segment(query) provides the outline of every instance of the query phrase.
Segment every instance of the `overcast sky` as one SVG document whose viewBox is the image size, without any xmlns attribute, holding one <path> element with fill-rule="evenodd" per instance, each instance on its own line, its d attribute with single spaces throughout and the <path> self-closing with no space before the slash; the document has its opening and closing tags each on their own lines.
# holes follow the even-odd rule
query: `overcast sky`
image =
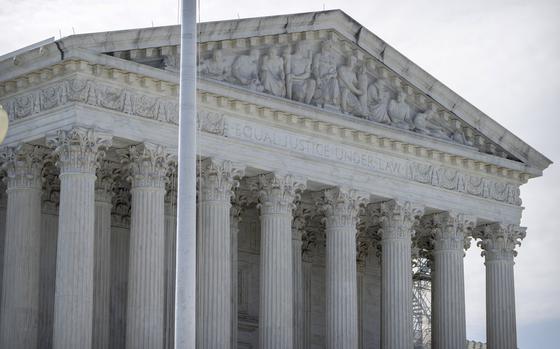
<svg viewBox="0 0 560 349">
<path fill-rule="evenodd" d="M 205 21 L 335 9 L 341 9 L 459 94 L 556 163 L 560 163 L 560 118 L 558 114 L 560 99 L 560 0 L 471 0 L 467 1 L 433 0 L 400 1 L 356 0 L 331 1 L 323 0 L 287 0 L 277 1 L 235 0 L 201 0 L 200 18 Z M 528 235 L 520 248 L 515 266 L 519 347 L 523 349 L 557 348 L 560 344 L 560 271 L 558 255 L 560 244 L 560 169 L 554 163 L 541 177 L 522 187 L 523 204 L 526 208 L 522 224 L 528 227 Z M 177 24 L 177 0 L 0 0 L 0 55 L 52 36 L 57 37 L 79 33 Z M 469 339 L 485 341 L 485 285 L 483 260 L 477 247 L 471 247 L 466 256 L 467 330 Z"/>
</svg>

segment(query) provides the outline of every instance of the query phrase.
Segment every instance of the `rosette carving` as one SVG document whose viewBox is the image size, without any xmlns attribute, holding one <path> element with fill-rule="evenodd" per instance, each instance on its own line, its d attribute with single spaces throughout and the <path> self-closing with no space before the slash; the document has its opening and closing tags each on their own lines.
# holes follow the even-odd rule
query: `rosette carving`
<svg viewBox="0 0 560 349">
<path fill-rule="evenodd" d="M 112 135 L 101 132 L 91 128 L 75 127 L 69 130 L 60 130 L 53 134 L 47 136 L 47 145 L 54 148 L 54 154 L 58 157 L 57 166 L 60 168 L 61 174 L 68 173 L 89 173 L 94 174 L 98 165 L 98 160 L 104 156 L 102 149 L 108 149 L 112 144 Z"/>
<path fill-rule="evenodd" d="M 526 237 L 526 228 L 511 224 L 492 223 L 481 227 L 474 232 L 473 237 L 480 240 L 477 244 L 479 246 L 483 249 L 482 255 L 491 260 L 499 260 L 510 259 L 518 255 L 517 254 L 516 247 L 521 245 L 521 241 Z"/>
</svg>

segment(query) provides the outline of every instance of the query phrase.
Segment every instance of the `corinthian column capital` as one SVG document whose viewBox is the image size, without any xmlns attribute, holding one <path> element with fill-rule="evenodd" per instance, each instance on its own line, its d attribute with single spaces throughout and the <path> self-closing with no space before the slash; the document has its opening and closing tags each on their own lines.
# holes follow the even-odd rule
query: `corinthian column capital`
<svg viewBox="0 0 560 349">
<path fill-rule="evenodd" d="M 163 146 L 147 142 L 142 144 L 136 145 L 129 147 L 128 153 L 123 154 L 124 156 L 123 162 L 127 164 L 130 175 L 129 180 L 131 180 L 132 188 L 139 187 L 151 187 L 165 189 L 166 177 L 169 164 L 174 158 Z"/>
<path fill-rule="evenodd" d="M 25 144 L 13 147 L 3 147 L 0 151 L 0 162 L 2 162 L 2 169 L 6 170 L 7 178 L 7 189 L 19 187 L 32 187 L 41 188 L 41 173 L 46 153 L 46 149 L 40 146 Z"/>
<path fill-rule="evenodd" d="M 356 227 L 358 220 L 358 216 L 362 207 L 366 203 L 366 199 L 364 195 L 353 189 L 341 188 L 332 188 L 324 191 L 322 196 L 318 204 L 320 210 L 325 213 L 326 224 L 331 227 Z"/>
<path fill-rule="evenodd" d="M 310 212 L 307 208 L 302 205 L 301 201 L 297 200 L 295 209 L 293 213 L 292 228 L 292 239 L 301 241 L 305 232 L 305 228 L 308 220 L 310 216 Z"/>
<path fill-rule="evenodd" d="M 169 214 L 176 215 L 177 203 L 178 177 L 177 179 L 178 171 L 177 162 L 172 160 L 168 167 L 166 183 L 166 187 L 165 202 L 166 211 Z"/>
<path fill-rule="evenodd" d="M 286 175 L 273 173 L 258 176 L 257 181 L 251 182 L 251 189 L 257 191 L 259 199 L 259 206 L 263 214 L 274 213 L 291 213 L 295 206 L 294 202 L 299 196 L 299 192 L 305 189 L 306 185 L 306 181 L 292 175 Z"/>
<path fill-rule="evenodd" d="M 497 260 L 510 259 L 517 256 L 516 246 L 521 245 L 521 241 L 526 237 L 526 228 L 513 224 L 492 223 L 478 228 L 473 235 L 474 238 L 481 240 L 476 244 L 483 249 L 482 256 L 485 256 L 489 260 Z"/>
<path fill-rule="evenodd" d="M 468 248 L 471 234 L 476 222 L 476 218 L 468 215 L 461 214 L 454 212 L 442 212 L 431 215 L 428 220 L 427 227 L 433 241 L 434 250 L 461 250 L 465 248 Z"/>
<path fill-rule="evenodd" d="M 116 164 L 110 161 L 104 160 L 99 163 L 96 173 L 97 178 L 95 184 L 95 197 L 96 201 L 111 203 L 114 188 L 115 184 L 115 180 L 117 168 Z"/>
<path fill-rule="evenodd" d="M 87 173 L 94 174 L 98 164 L 98 159 L 105 154 L 101 149 L 110 147 L 112 144 L 112 136 L 107 133 L 101 132 L 91 128 L 78 127 L 74 127 L 69 130 L 58 130 L 55 134 L 47 135 L 47 145 L 54 148 L 54 152 L 58 157 L 57 165 L 59 166 L 61 174 L 68 173 Z"/>
<path fill-rule="evenodd" d="M 243 176 L 244 172 L 244 168 L 230 161 L 209 158 L 202 161 L 200 169 L 199 183 L 201 199 L 207 201 L 225 201 L 229 202 L 233 194 L 232 190 L 239 185 L 239 178 Z"/>
<path fill-rule="evenodd" d="M 402 202 L 394 200 L 392 200 L 380 203 L 380 213 L 381 233 L 382 239 L 400 239 L 410 237 L 413 233 L 413 228 L 425 210 L 420 206 L 407 201 Z"/>
</svg>

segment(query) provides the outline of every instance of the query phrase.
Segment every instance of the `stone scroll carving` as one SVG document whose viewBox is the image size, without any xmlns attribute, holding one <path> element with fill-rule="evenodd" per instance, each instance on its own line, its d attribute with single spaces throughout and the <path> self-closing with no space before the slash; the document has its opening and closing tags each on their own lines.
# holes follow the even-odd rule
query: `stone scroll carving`
<svg viewBox="0 0 560 349">
<path fill-rule="evenodd" d="M 259 48 L 241 49 L 227 48 L 215 48 L 199 60 L 198 71 L 202 76 L 242 86 L 249 89 L 336 111 L 403 129 L 470 146 L 474 145 L 474 139 L 465 134 L 463 125 L 457 120 L 450 120 L 441 116 L 435 104 L 419 103 L 398 83 L 392 83 L 372 58 L 363 58 L 360 53 L 337 40 L 332 38 L 327 40 L 305 40 L 290 44 L 280 44 Z"/>
</svg>

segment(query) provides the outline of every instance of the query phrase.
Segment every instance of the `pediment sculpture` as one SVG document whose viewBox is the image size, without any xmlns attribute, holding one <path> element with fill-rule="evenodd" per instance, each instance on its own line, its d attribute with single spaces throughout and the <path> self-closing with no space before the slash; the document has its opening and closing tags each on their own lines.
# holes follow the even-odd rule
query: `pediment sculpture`
<svg viewBox="0 0 560 349">
<path fill-rule="evenodd" d="M 380 72 L 380 63 L 376 63 L 371 57 L 364 57 L 356 49 L 343 44 L 338 40 L 330 38 L 323 40 L 302 40 L 294 43 L 276 44 L 256 48 L 252 47 L 244 50 L 216 47 L 206 53 L 198 62 L 198 73 L 205 77 L 238 85 L 254 91 L 261 92 L 357 117 L 472 147 L 474 140 L 465 134 L 464 127 L 460 121 L 442 117 L 434 103 L 422 105 L 414 100 L 414 96 L 394 84 Z"/>
</svg>

